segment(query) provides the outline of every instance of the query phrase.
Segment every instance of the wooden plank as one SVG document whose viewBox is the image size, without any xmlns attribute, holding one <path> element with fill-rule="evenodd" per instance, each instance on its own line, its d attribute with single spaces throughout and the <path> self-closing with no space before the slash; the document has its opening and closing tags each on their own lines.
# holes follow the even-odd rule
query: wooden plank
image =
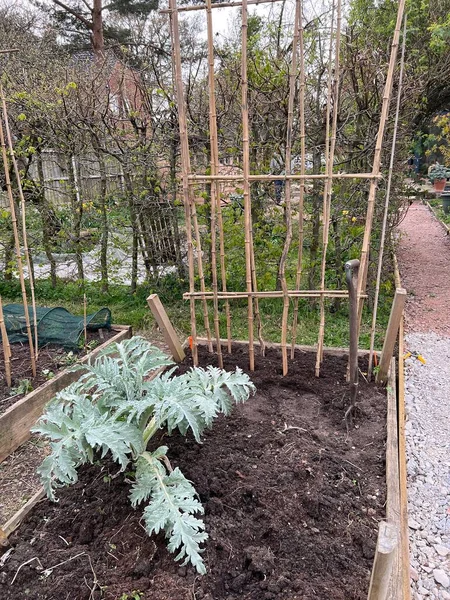
<svg viewBox="0 0 450 600">
<path fill-rule="evenodd" d="M 368 598 L 368 600 L 386 600 L 388 597 L 388 590 L 395 556 L 398 545 L 398 530 L 396 526 L 391 523 L 383 522 L 379 522 L 379 532 L 377 541 L 377 545 L 371 577 Z"/>
<path fill-rule="evenodd" d="M 393 356 L 395 344 L 406 300 L 406 290 L 403 288 L 397 288 L 396 290 L 386 333 L 380 361 L 379 370 L 377 374 L 377 383 L 384 383 L 387 381 L 389 368 Z"/>
<path fill-rule="evenodd" d="M 147 302 L 159 327 L 163 333 L 165 341 L 169 348 L 175 361 L 180 362 L 186 357 L 180 341 L 170 320 L 162 303 L 157 294 L 152 294 L 147 298 Z"/>
<path fill-rule="evenodd" d="M 0 463 L 31 436 L 30 431 L 42 414 L 45 404 L 54 397 L 56 393 L 75 381 L 80 377 L 82 371 L 76 371 L 64 370 L 51 380 L 40 386 L 8 408 L 0 417 Z M 93 359 L 105 348 L 111 344 L 131 337 L 131 327 L 125 326 L 114 326 L 112 330 L 118 330 L 117 334 L 81 359 L 81 364 Z"/>
<path fill-rule="evenodd" d="M 405 403 L 404 362 L 404 319 L 402 317 L 399 332 L 399 357 L 398 362 L 399 366 L 398 381 L 398 414 L 399 436 L 399 468 L 400 490 L 400 546 L 403 600 L 411 600 L 410 570 L 409 545 L 409 536 L 407 504 L 407 471 L 406 448 L 405 425 Z"/>
<path fill-rule="evenodd" d="M 399 533 L 400 526 L 400 499 L 399 466 L 398 430 L 397 409 L 396 384 L 396 377 L 395 358 L 391 360 L 387 390 L 387 431 L 386 454 L 386 515 L 388 523 L 393 525 Z M 382 597 L 391 600 L 402 600 L 401 546 L 397 545 L 392 558 L 391 576 L 390 576 L 387 596 Z"/>
<path fill-rule="evenodd" d="M 43 488 L 41 487 L 26 503 L 23 507 L 16 512 L 1 528 L 1 529 L 6 536 L 7 537 L 19 526 L 23 519 L 33 508 L 37 503 L 45 497 L 45 493 Z"/>
<path fill-rule="evenodd" d="M 337 356 L 345 356 L 349 354 L 349 348 L 331 347 L 324 347 L 324 353 L 327 354 Z M 294 349 L 303 352 L 317 352 L 317 346 L 307 345 L 294 345 Z M 268 348 L 280 349 L 282 344 L 274 342 L 264 342 L 265 347 Z M 248 346 L 248 341 L 244 340 L 233 340 L 233 344 L 241 346 Z M 359 349 L 357 355 L 361 357 L 369 354 L 369 349 Z M 199 345 L 207 345 L 207 338 L 201 337 L 197 339 Z M 221 344 L 226 345 L 228 340 L 224 338 L 220 338 Z M 255 345 L 259 345 L 259 341 L 255 341 Z M 379 352 L 375 352 L 378 356 Z"/>
</svg>

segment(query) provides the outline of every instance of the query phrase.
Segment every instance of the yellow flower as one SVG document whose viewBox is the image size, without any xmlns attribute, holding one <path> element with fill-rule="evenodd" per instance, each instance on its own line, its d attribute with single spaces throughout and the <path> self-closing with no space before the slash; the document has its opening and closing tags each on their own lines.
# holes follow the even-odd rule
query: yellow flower
<svg viewBox="0 0 450 600">
<path fill-rule="evenodd" d="M 356 222 L 357 218 L 356 217 L 352 217 L 351 221 L 354 222 Z"/>
<path fill-rule="evenodd" d="M 348 214 L 350 212 L 347 210 L 343 210 L 342 213 L 344 216 Z"/>
</svg>

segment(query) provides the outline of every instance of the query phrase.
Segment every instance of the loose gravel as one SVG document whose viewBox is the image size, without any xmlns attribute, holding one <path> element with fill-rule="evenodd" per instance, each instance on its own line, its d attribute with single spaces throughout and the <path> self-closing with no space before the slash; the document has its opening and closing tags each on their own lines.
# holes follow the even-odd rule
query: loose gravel
<svg viewBox="0 0 450 600">
<path fill-rule="evenodd" d="M 411 576 L 412 600 L 450 600 L 450 397 L 448 386 L 450 379 L 450 312 L 449 294 L 450 286 L 450 249 L 449 238 L 443 236 L 442 229 L 425 206 L 413 205 L 401 225 L 400 249 L 398 255 L 403 284 L 409 293 L 406 311 L 407 334 L 406 349 L 419 353 L 427 360 L 425 365 L 413 357 L 406 359 L 405 370 L 406 436 Z"/>
</svg>

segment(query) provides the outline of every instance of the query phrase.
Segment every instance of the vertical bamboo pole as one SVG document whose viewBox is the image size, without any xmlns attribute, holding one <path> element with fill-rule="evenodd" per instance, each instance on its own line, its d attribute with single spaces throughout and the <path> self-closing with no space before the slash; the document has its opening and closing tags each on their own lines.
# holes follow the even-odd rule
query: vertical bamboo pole
<svg viewBox="0 0 450 600">
<path fill-rule="evenodd" d="M 32 305 L 34 336 L 34 348 L 36 360 L 38 356 L 38 336 L 37 321 L 34 280 L 29 251 L 26 224 L 26 209 L 25 202 L 19 169 L 15 155 L 9 124 L 6 103 L 2 86 L 0 85 L 0 93 L 2 104 L 2 109 L 9 150 L 16 178 L 21 205 L 22 229 L 22 234 L 24 250 L 28 271 Z"/>
<path fill-rule="evenodd" d="M 180 133 L 183 178 L 185 177 L 184 172 L 186 172 L 187 199 L 190 212 L 189 220 L 194 229 L 195 240 L 197 256 L 197 265 L 201 291 L 206 292 L 205 283 L 200 232 L 198 224 L 195 202 L 193 198 L 192 191 L 188 184 L 188 176 L 191 172 L 187 126 L 182 77 L 181 54 L 178 13 L 176 0 L 172 4 L 169 3 L 173 33 L 173 39 L 172 52 L 175 62 L 176 83 Z M 213 353 L 207 303 L 203 297 L 202 301 L 204 325 L 208 342 L 208 350 Z M 196 334 L 192 333 L 194 347 Z M 181 128 L 183 128 L 183 137 L 181 134 Z M 192 319 L 192 306 L 191 308 L 191 321 Z M 194 282 L 194 270 L 192 276 Z M 194 317 L 195 315 L 195 305 L 194 307 Z"/>
<path fill-rule="evenodd" d="M 83 297 L 83 310 L 84 322 L 83 320 L 84 326 L 84 348 L 86 352 L 87 346 L 87 307 L 86 294 L 84 294 Z"/>
<path fill-rule="evenodd" d="M 214 67 L 213 28 L 212 19 L 211 0 L 207 0 L 207 8 L 206 12 L 207 20 L 208 70 L 209 94 L 209 118 L 210 140 L 211 164 L 211 175 L 216 175 L 218 172 L 218 147 L 217 120 L 215 96 Z M 218 292 L 217 271 L 216 246 L 216 218 L 217 206 L 221 203 L 220 192 L 220 182 L 216 181 L 211 183 L 211 259 L 212 283 L 214 298 L 213 302 L 214 318 L 214 325 L 217 349 L 219 367 L 223 369 L 223 362 L 220 339 L 219 316 L 217 293 Z M 227 322 L 229 317 L 229 302 L 226 301 Z M 223 270 L 221 275 L 223 283 L 225 277 Z M 220 236 L 223 237 L 223 230 L 220 230 Z"/>
<path fill-rule="evenodd" d="M 291 180 L 287 179 L 285 183 L 285 210 L 284 210 L 286 229 L 286 236 L 279 267 L 279 276 L 284 296 L 283 301 L 282 326 L 281 333 L 282 367 L 283 375 L 286 375 L 288 371 L 287 348 L 287 337 L 289 305 L 288 289 L 285 270 L 286 262 L 292 239 L 292 221 L 291 198 Z M 289 82 L 288 112 L 286 138 L 285 169 L 286 175 L 291 175 L 292 147 L 292 137 L 294 106 L 294 102 L 296 83 L 299 33 L 300 7 L 300 1 L 296 0 L 295 6 L 294 27 L 292 50 L 292 57 L 290 69 Z"/>
<path fill-rule="evenodd" d="M 0 331 L 3 350 L 4 359 L 5 363 L 5 376 L 6 382 L 8 387 L 11 387 L 12 383 L 11 372 L 11 351 L 9 341 L 7 334 L 4 318 L 2 300 L 0 295 Z"/>
<path fill-rule="evenodd" d="M 195 290 L 194 257 L 192 235 L 191 199 L 188 176 L 190 171 L 189 149 L 187 133 L 187 125 L 183 91 L 179 28 L 178 16 L 176 0 L 169 0 L 169 9 L 173 62 L 177 101 L 181 152 L 182 184 L 183 198 L 185 213 L 188 254 L 189 280 L 189 290 L 192 295 Z M 192 353 L 194 366 L 198 365 L 197 330 L 196 324 L 195 303 L 194 299 L 191 295 L 190 300 L 191 332 L 192 342 Z"/>
<path fill-rule="evenodd" d="M 392 180 L 397 137 L 397 133 L 403 82 L 404 64 L 406 36 L 407 18 L 407 14 L 405 13 L 403 28 L 403 34 L 401 56 L 399 79 L 397 97 L 391 152 L 386 193 L 379 253 L 378 260 L 374 303 L 372 319 L 369 358 L 368 373 L 369 379 L 372 374 L 377 315 L 381 278 L 386 233 Z"/>
<path fill-rule="evenodd" d="M 16 213 L 9 172 L 9 164 L 3 126 L 3 120 L 0 118 L 0 141 L 2 149 L 2 156 L 5 174 L 5 182 L 9 201 L 15 245 L 15 250 L 19 274 L 26 327 L 30 353 L 30 359 L 33 377 L 36 377 L 36 363 L 34 349 L 33 339 L 30 322 L 28 307 L 27 295 L 24 277 L 22 260 Z"/>
<path fill-rule="evenodd" d="M 393 38 L 387 75 L 384 89 L 380 119 L 375 148 L 372 170 L 372 178 L 370 183 L 364 235 L 361 254 L 361 264 L 358 283 L 358 289 L 359 305 L 358 309 L 359 315 L 359 326 L 361 322 L 364 299 L 361 296 L 366 288 L 369 258 L 370 241 L 373 221 L 376 194 L 381 164 L 381 154 L 385 128 L 388 114 L 393 82 L 393 76 L 395 68 L 398 50 L 401 27 L 405 5 L 405 0 L 399 0 L 396 25 Z"/>
<path fill-rule="evenodd" d="M 337 7 L 336 35 L 335 48 L 334 84 L 333 112 L 329 150 L 327 158 L 327 173 L 328 177 L 324 186 L 324 212 L 323 235 L 323 246 L 321 266 L 321 290 L 325 289 L 326 260 L 328 247 L 330 218 L 331 212 L 332 180 L 336 137 L 339 100 L 340 53 L 341 27 L 341 0 L 337 0 Z M 323 359 L 323 349 L 325 329 L 325 298 L 323 294 L 320 299 L 320 320 L 318 346 L 316 358 L 316 376 L 320 375 L 320 366 Z M 331 103 L 331 93 L 328 98 L 327 103 Z M 332 40 L 330 40 L 330 49 L 332 45 Z"/>
<path fill-rule="evenodd" d="M 243 143 L 243 174 L 244 208 L 245 246 L 246 278 L 246 286 L 247 292 L 252 292 L 252 253 L 251 212 L 250 183 L 249 180 L 250 171 L 249 148 L 249 128 L 248 105 L 247 55 L 248 10 L 247 4 L 247 0 L 242 0 L 241 13 L 242 17 L 241 36 L 242 41 L 241 48 L 241 83 Z M 250 295 L 248 301 L 248 327 L 249 349 L 249 367 L 252 372 L 254 369 L 254 330 L 253 301 Z"/>
<path fill-rule="evenodd" d="M 254 296 L 253 299 L 255 309 L 254 314 L 257 328 L 257 332 L 260 345 L 260 351 L 262 356 L 265 356 L 265 351 L 266 345 L 262 335 L 262 324 L 260 312 L 259 307 L 259 298 Z M 251 214 L 250 217 L 250 237 L 251 259 L 252 283 L 253 292 L 257 292 L 258 290 L 256 271 L 256 267 L 255 258 L 253 236 L 252 223 Z"/>
<path fill-rule="evenodd" d="M 303 7 L 302 0 L 300 0 L 299 9 L 299 31 L 300 75 L 299 98 L 300 124 L 301 165 L 300 168 L 300 173 L 303 177 L 306 172 L 306 152 L 305 107 L 305 93 L 306 81 L 305 72 L 304 49 Z M 303 250 L 304 227 L 303 220 L 305 181 L 301 178 L 300 183 L 298 217 L 299 221 L 298 228 L 298 250 L 296 280 L 296 290 L 300 289 L 302 272 Z M 292 331 L 291 354 L 291 359 L 294 359 L 297 332 L 298 314 L 298 306 L 299 298 L 294 298 L 294 309 Z"/>
</svg>

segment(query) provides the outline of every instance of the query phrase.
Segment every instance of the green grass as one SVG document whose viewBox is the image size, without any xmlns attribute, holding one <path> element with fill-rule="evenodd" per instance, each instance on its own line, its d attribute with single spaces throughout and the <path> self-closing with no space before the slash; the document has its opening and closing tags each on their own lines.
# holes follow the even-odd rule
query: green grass
<svg viewBox="0 0 450 600">
<path fill-rule="evenodd" d="M 83 315 L 83 294 L 86 293 L 88 313 L 92 313 L 105 306 L 111 309 L 114 324 L 131 325 L 135 331 L 145 332 L 152 329 L 155 323 L 146 302 L 147 296 L 152 293 L 158 293 L 172 322 L 181 335 L 190 335 L 190 316 L 189 303 L 181 298 L 186 284 L 174 277 L 169 276 L 158 286 L 141 285 L 132 296 L 128 287 L 120 285 L 111 285 L 109 293 L 103 293 L 98 283 L 86 283 L 84 287 L 76 282 L 58 282 L 56 288 L 52 288 L 49 280 L 36 281 L 36 301 L 39 306 L 62 306 L 74 314 Z M 332 312 L 332 301 L 326 301 L 325 346 L 348 347 L 349 341 L 348 303 L 344 299 L 339 310 Z M 316 345 L 319 329 L 319 309 L 318 302 L 313 306 L 306 300 L 300 300 L 296 344 Z M 260 300 L 259 304 L 263 328 L 262 332 L 264 340 L 272 342 L 279 342 L 281 333 L 282 307 L 282 299 Z M 235 300 L 230 303 L 232 318 L 232 334 L 234 339 L 248 340 L 247 304 L 245 300 Z M 376 347 L 381 348 L 389 316 L 391 301 L 390 286 L 386 285 L 380 298 L 376 336 Z M 20 285 L 15 279 L 11 282 L 0 279 L 0 293 L 4 304 L 21 301 Z M 371 315 L 366 303 L 360 337 L 360 348 L 369 348 Z M 196 302 L 197 332 L 199 336 L 206 336 L 201 302 Z M 226 323 L 224 303 L 220 307 L 220 337 L 226 337 Z M 212 318 L 212 302 L 209 302 L 211 332 L 214 333 Z M 292 324 L 293 304 L 291 301 L 288 324 Z M 255 339 L 257 334 L 255 326 Z"/>
<path fill-rule="evenodd" d="M 428 201 L 432 207 L 435 212 L 435 213 L 439 220 L 440 220 L 447 225 L 450 226 L 450 214 L 446 214 L 443 209 L 442 206 L 442 202 L 439 198 L 435 198 Z"/>
</svg>

